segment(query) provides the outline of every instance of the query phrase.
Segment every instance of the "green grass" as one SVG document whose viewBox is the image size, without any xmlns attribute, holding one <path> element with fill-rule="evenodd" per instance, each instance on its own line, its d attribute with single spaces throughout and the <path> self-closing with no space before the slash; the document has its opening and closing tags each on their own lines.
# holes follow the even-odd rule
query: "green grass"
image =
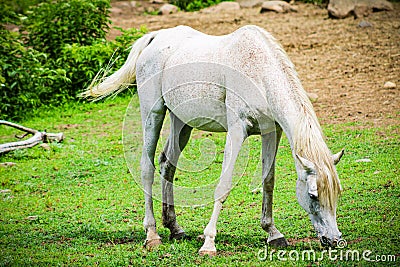
<svg viewBox="0 0 400 267">
<path fill-rule="evenodd" d="M 135 95 L 127 119 L 128 124 L 124 135 L 130 146 L 127 157 L 132 159 L 128 164 L 135 176 L 129 173 L 123 152 L 122 135 L 122 125 L 130 98 L 126 96 L 95 104 L 78 104 L 63 107 L 52 111 L 40 110 L 38 117 L 22 122 L 26 126 L 50 132 L 64 132 L 66 139 L 62 144 L 50 144 L 50 151 L 38 146 L 30 149 L 16 151 L 0 157 L 0 162 L 16 162 L 14 167 L 0 167 L 0 266 L 54 266 L 58 265 L 75 266 L 189 266 L 193 265 L 208 266 L 293 266 L 353 266 L 380 265 L 376 262 L 335 260 L 331 261 L 326 255 L 322 260 L 308 261 L 280 261 L 276 251 L 263 262 L 256 256 L 265 249 L 267 235 L 261 228 L 259 222 L 262 194 L 251 192 L 260 181 L 260 166 L 258 160 L 261 146 L 259 137 L 251 137 L 246 145 L 248 154 L 241 157 L 236 186 L 225 204 L 220 216 L 216 241 L 218 254 L 215 258 L 200 257 L 197 252 L 203 243 L 195 238 L 201 234 L 211 215 L 212 205 L 192 207 L 177 207 L 178 221 L 188 234 L 188 239 L 180 241 L 168 241 L 169 232 L 161 226 L 161 201 L 155 201 L 155 213 L 163 243 L 158 249 L 147 251 L 143 246 L 145 235 L 142 225 L 144 215 L 143 194 L 137 182 L 139 178 L 139 163 L 136 159 L 140 150 L 140 116 L 137 98 Z M 370 250 L 372 255 L 396 255 L 396 263 L 400 262 L 400 225 L 398 217 L 400 213 L 399 127 L 374 128 L 357 124 L 323 125 L 330 148 L 334 153 L 344 147 L 347 151 L 338 168 L 344 190 L 339 202 L 337 222 L 348 244 L 344 250 Z M 277 160 L 277 177 L 274 207 L 275 223 L 282 233 L 296 244 L 285 249 L 287 258 L 310 248 L 316 252 L 317 257 L 321 256 L 322 249 L 317 241 L 308 217 L 297 203 L 295 192 L 296 175 L 287 140 L 283 138 Z M 182 188 L 193 188 L 204 183 L 211 183 L 217 180 L 221 166 L 225 134 L 211 134 L 195 131 L 184 157 L 188 160 L 176 174 L 176 184 Z M 194 160 L 200 156 L 202 146 L 210 148 L 203 153 L 204 172 L 189 172 L 184 170 L 196 167 Z M 0 127 L 0 143 L 13 140 L 15 129 Z M 188 201 L 197 196 L 192 191 L 191 195 L 177 196 L 178 201 Z M 368 157 L 372 162 L 355 162 Z"/>
</svg>

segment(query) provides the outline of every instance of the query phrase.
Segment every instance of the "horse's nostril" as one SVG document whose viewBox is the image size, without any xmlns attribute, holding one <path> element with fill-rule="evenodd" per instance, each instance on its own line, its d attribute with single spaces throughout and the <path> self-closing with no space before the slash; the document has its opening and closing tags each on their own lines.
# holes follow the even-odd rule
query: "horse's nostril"
<svg viewBox="0 0 400 267">
<path fill-rule="evenodd" d="M 327 237 L 323 236 L 321 238 L 321 242 L 323 246 L 324 244 L 324 246 L 329 244 L 329 241 Z"/>
<path fill-rule="evenodd" d="M 314 194 L 309 193 L 309 197 L 314 200 L 317 200 L 319 198 Z"/>
</svg>

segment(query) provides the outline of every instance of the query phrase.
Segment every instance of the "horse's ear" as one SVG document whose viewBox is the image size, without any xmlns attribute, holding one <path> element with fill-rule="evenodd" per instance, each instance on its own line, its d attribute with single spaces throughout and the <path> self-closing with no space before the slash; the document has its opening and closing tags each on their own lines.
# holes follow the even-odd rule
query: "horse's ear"
<svg viewBox="0 0 400 267">
<path fill-rule="evenodd" d="M 296 157 L 302 166 L 306 171 L 308 173 L 316 173 L 316 171 L 315 164 L 312 162 L 302 157 L 297 154 L 296 153 Z"/>
<path fill-rule="evenodd" d="M 332 155 L 333 160 L 335 165 L 337 165 L 339 162 L 341 158 L 344 154 L 344 149 L 341 150 L 341 151 L 336 154 Z"/>
</svg>

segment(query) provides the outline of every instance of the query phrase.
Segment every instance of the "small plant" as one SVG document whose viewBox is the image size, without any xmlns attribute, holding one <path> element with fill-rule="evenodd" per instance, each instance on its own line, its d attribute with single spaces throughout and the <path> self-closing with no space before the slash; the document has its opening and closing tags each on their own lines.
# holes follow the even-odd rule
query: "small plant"
<svg viewBox="0 0 400 267">
<path fill-rule="evenodd" d="M 66 72 L 62 69 L 55 68 L 51 65 L 47 54 L 39 52 L 31 48 L 26 49 L 21 42 L 17 33 L 10 32 L 2 28 L 0 31 L 0 43 L 2 48 L 0 51 L 0 83 L 1 88 L 0 93 L 0 113 L 2 119 L 16 119 L 20 118 L 30 110 L 38 107 L 43 103 L 51 104 L 56 102 L 58 97 L 64 98 L 68 96 L 61 95 L 55 96 L 53 90 L 57 90 L 70 81 L 66 77 Z"/>
<path fill-rule="evenodd" d="M 116 46 L 120 48 L 126 49 L 131 46 L 134 42 L 140 38 L 148 31 L 146 27 L 143 26 L 139 29 L 132 28 L 126 30 L 119 27 L 113 27 L 116 29 L 122 32 L 122 35 L 116 37 L 115 42 Z"/>
<path fill-rule="evenodd" d="M 109 1 L 103 0 L 88 1 L 80 0 L 58 0 L 51 3 L 44 2 L 34 7 L 28 12 L 28 16 L 24 21 L 24 25 L 23 30 L 28 31 L 25 37 L 28 45 L 39 51 L 49 54 L 52 57 L 56 57 L 63 48 L 64 45 L 77 43 L 83 45 L 90 45 L 94 43 L 99 39 L 104 39 L 108 30 L 110 21 L 109 18 Z"/>
<path fill-rule="evenodd" d="M 61 67 L 67 71 L 67 77 L 71 82 L 71 83 L 64 85 L 64 92 L 68 95 L 74 97 L 81 91 L 87 87 L 100 69 L 108 65 L 112 70 L 120 68 L 125 61 L 130 51 L 130 46 L 145 33 L 148 31 L 143 27 L 140 29 L 131 29 L 125 30 L 118 28 L 123 34 L 117 37 L 115 41 L 110 42 L 105 40 L 100 40 L 91 45 L 81 45 L 79 44 L 65 45 L 60 53 L 60 55 L 56 61 L 56 65 Z M 112 56 L 111 62 L 109 61 Z"/>
<path fill-rule="evenodd" d="M 223 0 L 171 0 L 170 2 L 175 5 L 179 7 L 181 9 L 187 11 L 196 11 L 210 6 L 215 5 L 219 3 L 225 1 Z M 230 1 L 232 0 L 227 0 Z"/>
<path fill-rule="evenodd" d="M 4 8 L 2 8 L 4 14 L 5 9 L 6 10 L 12 10 L 12 11 L 17 13 L 24 14 L 30 7 L 35 5 L 41 2 L 45 2 L 47 0 L 1 0 L 1 1 L 0 5 Z"/>
</svg>

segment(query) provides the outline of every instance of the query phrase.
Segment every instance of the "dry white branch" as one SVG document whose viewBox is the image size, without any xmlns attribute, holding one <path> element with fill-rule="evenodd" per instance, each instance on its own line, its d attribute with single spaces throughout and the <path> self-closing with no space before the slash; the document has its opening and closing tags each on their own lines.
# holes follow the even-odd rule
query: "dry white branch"
<svg viewBox="0 0 400 267">
<path fill-rule="evenodd" d="M 32 134 L 33 136 L 26 140 L 25 140 L 3 144 L 0 144 L 0 154 L 8 152 L 14 150 L 28 148 L 32 147 L 42 142 L 44 143 L 53 142 L 61 142 L 64 138 L 63 133 L 51 133 L 41 132 L 34 129 L 28 128 L 21 125 L 6 121 L 0 119 L 0 125 L 4 125 L 12 127 L 25 132 L 28 134 Z"/>
</svg>

